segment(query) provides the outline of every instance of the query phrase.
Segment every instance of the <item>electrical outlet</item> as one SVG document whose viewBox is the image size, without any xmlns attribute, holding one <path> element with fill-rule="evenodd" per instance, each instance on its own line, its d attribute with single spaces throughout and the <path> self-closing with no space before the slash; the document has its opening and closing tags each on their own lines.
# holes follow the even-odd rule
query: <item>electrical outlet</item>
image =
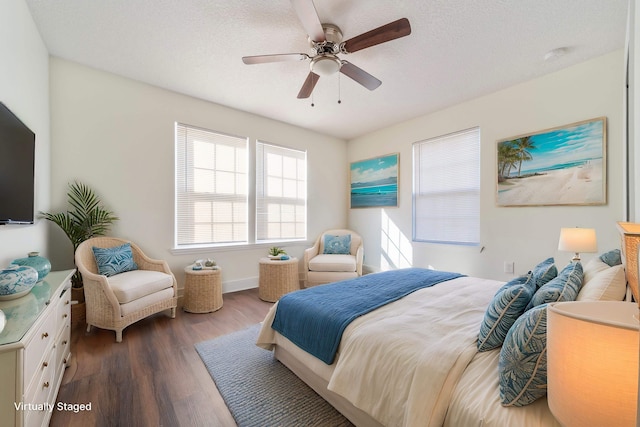
<svg viewBox="0 0 640 427">
<path fill-rule="evenodd" d="M 513 274 L 514 272 L 514 262 L 510 262 L 506 261 L 504 263 L 504 273 Z"/>
</svg>

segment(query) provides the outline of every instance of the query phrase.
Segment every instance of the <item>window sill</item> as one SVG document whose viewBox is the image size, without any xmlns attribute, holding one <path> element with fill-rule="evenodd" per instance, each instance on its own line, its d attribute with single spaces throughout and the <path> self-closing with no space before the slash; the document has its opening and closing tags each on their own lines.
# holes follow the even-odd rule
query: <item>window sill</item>
<svg viewBox="0 0 640 427">
<path fill-rule="evenodd" d="M 293 240 L 289 241 L 274 241 L 261 243 L 247 244 L 208 245 L 197 245 L 171 248 L 169 252 L 173 255 L 204 254 L 209 253 L 217 253 L 234 251 L 261 250 L 266 250 L 271 247 L 276 246 L 284 248 L 296 246 L 310 246 L 314 243 L 307 240 Z"/>
</svg>

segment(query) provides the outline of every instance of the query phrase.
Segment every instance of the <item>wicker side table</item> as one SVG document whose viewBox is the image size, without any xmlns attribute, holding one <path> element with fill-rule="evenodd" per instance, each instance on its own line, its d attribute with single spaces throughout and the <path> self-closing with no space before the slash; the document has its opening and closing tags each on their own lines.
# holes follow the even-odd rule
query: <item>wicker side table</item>
<svg viewBox="0 0 640 427">
<path fill-rule="evenodd" d="M 272 260 L 268 258 L 261 258 L 259 261 L 260 266 L 259 271 L 259 298 L 265 301 L 271 302 L 275 302 L 284 294 L 300 289 L 298 273 L 298 258 L 293 258 L 286 260 Z"/>
<path fill-rule="evenodd" d="M 184 293 L 183 310 L 192 313 L 207 313 L 215 311 L 221 308 L 223 304 L 220 269 L 213 269 L 193 270 L 190 265 L 184 269 L 185 273 L 185 282 Z"/>
</svg>

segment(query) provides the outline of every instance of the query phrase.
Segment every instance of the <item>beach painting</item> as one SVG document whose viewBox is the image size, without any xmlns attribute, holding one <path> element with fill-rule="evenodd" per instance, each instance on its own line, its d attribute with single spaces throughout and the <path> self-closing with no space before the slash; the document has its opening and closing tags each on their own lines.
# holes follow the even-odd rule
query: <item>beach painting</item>
<svg viewBox="0 0 640 427">
<path fill-rule="evenodd" d="M 606 203 L 606 118 L 602 117 L 538 132 L 497 141 L 497 206 L 585 205 L 601 205 Z"/>
<path fill-rule="evenodd" d="M 350 164 L 350 192 L 351 208 L 390 207 L 398 207 L 398 186 L 399 154 L 396 153 L 365 160 L 357 161 Z"/>
</svg>

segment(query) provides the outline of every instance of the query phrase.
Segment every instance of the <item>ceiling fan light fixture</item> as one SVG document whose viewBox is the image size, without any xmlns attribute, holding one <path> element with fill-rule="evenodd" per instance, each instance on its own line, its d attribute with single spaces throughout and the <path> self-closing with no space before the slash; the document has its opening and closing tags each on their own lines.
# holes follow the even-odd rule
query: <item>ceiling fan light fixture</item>
<svg viewBox="0 0 640 427">
<path fill-rule="evenodd" d="M 322 55 L 314 58 L 311 62 L 310 67 L 312 72 L 321 76 L 329 76 L 334 74 L 338 72 L 342 64 L 339 58 L 333 55 Z"/>
</svg>

